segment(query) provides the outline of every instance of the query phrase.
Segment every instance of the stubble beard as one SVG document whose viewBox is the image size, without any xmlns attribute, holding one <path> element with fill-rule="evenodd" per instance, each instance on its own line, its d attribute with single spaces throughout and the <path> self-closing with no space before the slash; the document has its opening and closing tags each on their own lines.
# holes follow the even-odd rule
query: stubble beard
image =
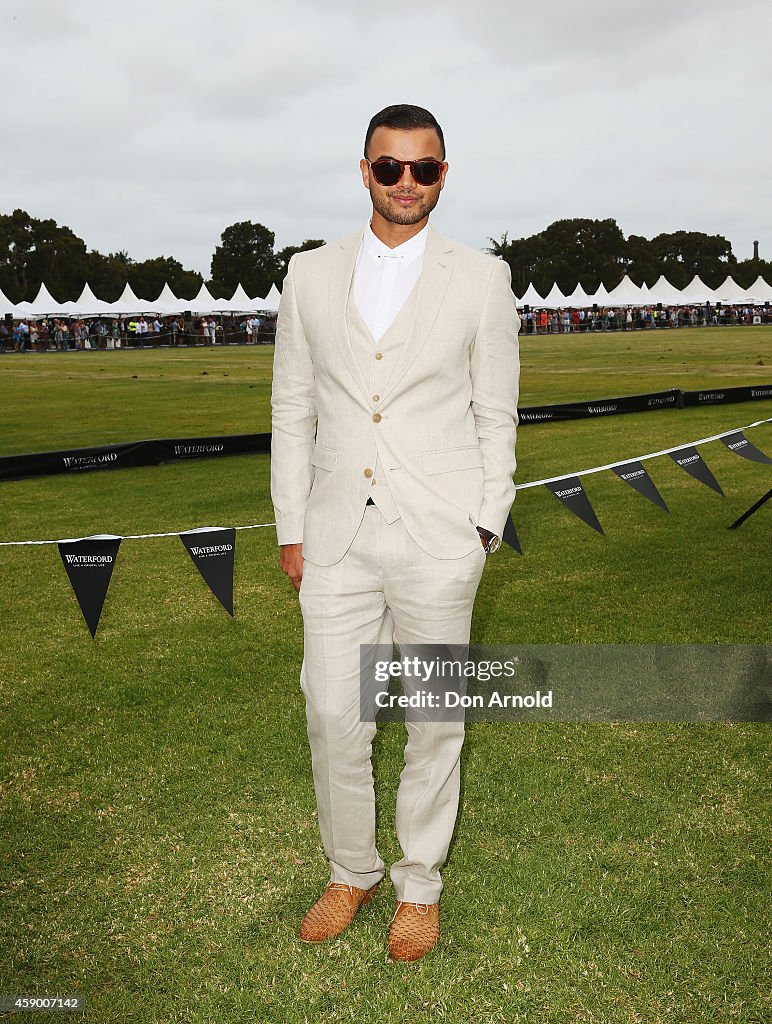
<svg viewBox="0 0 772 1024">
<path fill-rule="evenodd" d="M 437 205 L 439 198 L 439 190 L 435 193 L 422 199 L 419 197 L 418 201 L 410 207 L 402 208 L 392 205 L 387 194 L 376 193 L 371 187 L 370 192 L 373 208 L 388 222 L 403 225 L 413 225 L 427 217 Z"/>
</svg>

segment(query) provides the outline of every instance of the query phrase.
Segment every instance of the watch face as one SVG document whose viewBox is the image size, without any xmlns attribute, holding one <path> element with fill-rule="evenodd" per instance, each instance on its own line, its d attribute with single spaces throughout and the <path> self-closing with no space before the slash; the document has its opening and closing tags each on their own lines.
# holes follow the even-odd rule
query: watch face
<svg viewBox="0 0 772 1024">
<path fill-rule="evenodd" d="M 497 536 L 493 536 L 486 547 L 487 553 L 494 553 L 500 549 L 501 543 L 501 539 Z"/>
</svg>

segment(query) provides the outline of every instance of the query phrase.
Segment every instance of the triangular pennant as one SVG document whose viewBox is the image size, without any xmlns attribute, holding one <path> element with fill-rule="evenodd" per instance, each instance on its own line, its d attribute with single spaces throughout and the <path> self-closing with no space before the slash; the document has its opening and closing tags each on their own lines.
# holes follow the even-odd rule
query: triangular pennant
<svg viewBox="0 0 772 1024">
<path fill-rule="evenodd" d="M 235 528 L 208 528 L 207 529 L 187 531 L 178 535 L 206 583 L 228 613 L 233 617 L 233 588 L 235 537 Z"/>
<path fill-rule="evenodd" d="M 621 479 L 657 506 L 669 513 L 669 509 L 650 476 L 640 461 L 633 461 L 622 465 L 612 467 L 614 473 Z"/>
<path fill-rule="evenodd" d="M 544 485 L 571 511 L 584 522 L 604 536 L 604 532 L 578 476 L 574 476 L 557 481 L 548 482 Z"/>
<path fill-rule="evenodd" d="M 748 460 L 764 464 L 772 464 L 772 459 L 745 438 L 743 431 L 738 431 L 720 438 L 727 448 L 734 453 Z"/>
<path fill-rule="evenodd" d="M 502 540 L 520 554 L 522 555 L 522 548 L 510 513 L 504 527 L 502 535 Z"/>
<path fill-rule="evenodd" d="M 122 538 L 109 536 L 98 538 L 86 538 L 81 540 L 59 542 L 58 547 L 61 558 L 76 597 L 92 637 L 95 636 L 120 544 Z"/>
<path fill-rule="evenodd" d="M 723 490 L 702 457 L 694 446 L 686 447 L 669 453 L 672 460 L 693 477 L 723 496 Z"/>
</svg>

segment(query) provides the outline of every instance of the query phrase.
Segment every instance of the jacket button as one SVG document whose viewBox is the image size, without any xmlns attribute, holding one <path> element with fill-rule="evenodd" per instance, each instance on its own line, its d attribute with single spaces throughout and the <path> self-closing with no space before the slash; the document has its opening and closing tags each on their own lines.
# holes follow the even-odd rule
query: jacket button
<svg viewBox="0 0 772 1024">
<path fill-rule="evenodd" d="M 374 402 L 378 402 L 380 400 L 380 396 L 379 394 L 375 394 L 371 397 Z"/>
<path fill-rule="evenodd" d="M 380 413 L 376 413 L 372 416 L 372 419 L 375 423 L 379 423 L 382 419 L 382 417 Z"/>
<path fill-rule="evenodd" d="M 379 360 L 383 358 L 383 354 L 380 352 L 376 352 L 374 357 L 375 357 L 376 360 Z"/>
<path fill-rule="evenodd" d="M 364 471 L 364 476 L 367 478 L 371 478 L 373 475 L 373 470 L 370 468 L 365 468 Z"/>
</svg>

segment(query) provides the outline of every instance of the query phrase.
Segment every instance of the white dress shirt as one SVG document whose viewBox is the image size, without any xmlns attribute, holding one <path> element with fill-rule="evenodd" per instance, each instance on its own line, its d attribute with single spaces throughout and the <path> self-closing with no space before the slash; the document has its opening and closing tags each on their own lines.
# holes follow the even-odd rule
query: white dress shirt
<svg viewBox="0 0 772 1024">
<path fill-rule="evenodd" d="M 391 248 L 377 238 L 368 222 L 365 228 L 355 267 L 353 286 L 355 304 L 375 340 L 379 340 L 392 323 L 420 276 L 428 234 L 428 224 L 418 233 L 395 248 Z"/>
</svg>

